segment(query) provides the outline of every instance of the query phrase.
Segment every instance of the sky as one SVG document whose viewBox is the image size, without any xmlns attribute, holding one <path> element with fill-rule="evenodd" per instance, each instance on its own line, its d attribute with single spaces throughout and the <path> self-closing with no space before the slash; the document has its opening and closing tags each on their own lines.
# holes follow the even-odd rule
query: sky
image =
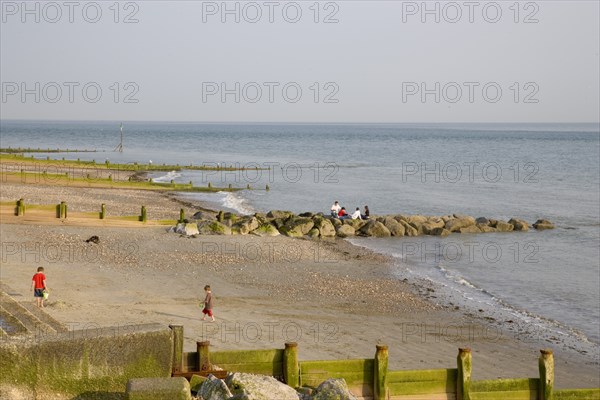
<svg viewBox="0 0 600 400">
<path fill-rule="evenodd" d="M 29 1 L 0 1 L 0 76 L 2 84 L 0 119 L 145 121 L 258 122 L 432 122 L 596 122 L 600 121 L 599 1 L 460 1 L 456 2 L 368 1 L 120 1 Z"/>
</svg>

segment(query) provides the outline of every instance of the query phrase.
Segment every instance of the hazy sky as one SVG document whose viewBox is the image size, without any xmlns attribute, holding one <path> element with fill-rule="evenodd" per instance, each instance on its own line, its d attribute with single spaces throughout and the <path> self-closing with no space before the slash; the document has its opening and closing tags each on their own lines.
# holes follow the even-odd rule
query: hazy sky
<svg viewBox="0 0 600 400">
<path fill-rule="evenodd" d="M 377 1 L 263 1 L 251 2 L 161 1 L 33 2 L 1 1 L 1 119 L 216 121 L 333 122 L 599 122 L 599 1 L 480 2 L 476 1 L 438 2 Z"/>
</svg>

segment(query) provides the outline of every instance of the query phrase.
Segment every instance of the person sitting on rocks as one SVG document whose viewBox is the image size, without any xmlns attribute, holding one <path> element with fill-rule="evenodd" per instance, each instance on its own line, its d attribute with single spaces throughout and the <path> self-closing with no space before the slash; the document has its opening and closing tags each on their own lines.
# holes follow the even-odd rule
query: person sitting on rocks
<svg viewBox="0 0 600 400">
<path fill-rule="evenodd" d="M 331 216 L 335 218 L 338 218 L 339 213 L 341 209 L 341 208 L 338 201 L 335 201 L 331 208 Z"/>
<path fill-rule="evenodd" d="M 362 220 L 361 212 L 359 207 L 357 207 L 355 211 L 352 215 L 351 217 L 353 220 L 356 219 Z"/>
<path fill-rule="evenodd" d="M 344 219 L 349 218 L 349 216 L 345 208 L 346 207 L 341 207 L 340 211 L 338 212 L 338 216 L 340 219 Z"/>
<path fill-rule="evenodd" d="M 370 213 L 369 207 L 366 204 L 364 207 L 365 210 L 364 213 L 361 217 L 363 218 L 361 219 L 369 219 Z"/>
</svg>

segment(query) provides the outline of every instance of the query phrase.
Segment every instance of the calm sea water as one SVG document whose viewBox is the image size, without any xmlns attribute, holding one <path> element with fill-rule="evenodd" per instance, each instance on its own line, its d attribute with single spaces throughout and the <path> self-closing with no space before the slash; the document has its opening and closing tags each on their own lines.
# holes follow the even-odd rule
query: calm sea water
<svg viewBox="0 0 600 400">
<path fill-rule="evenodd" d="M 94 159 L 98 162 L 141 162 L 246 166 L 248 170 L 241 172 L 211 172 L 191 171 L 156 173 L 155 179 L 218 186 L 252 187 L 261 190 L 246 190 L 234 193 L 184 194 L 204 201 L 216 208 L 246 213 L 282 209 L 296 211 L 327 211 L 335 199 L 351 210 L 368 204 L 373 214 L 414 214 L 437 215 L 456 213 L 505 219 L 516 217 L 531 222 L 544 217 L 558 226 L 553 231 L 474 235 L 452 235 L 446 238 L 352 239 L 354 243 L 397 257 L 397 278 L 420 277 L 440 286 L 444 301 L 490 312 L 499 320 L 520 321 L 559 338 L 568 337 L 589 345 L 596 354 L 600 337 L 600 133 L 597 125 L 247 125 L 160 123 L 125 123 L 124 153 L 112 152 L 119 142 L 119 123 L 1 121 L 1 147 L 22 146 L 98 149 L 97 153 L 65 154 L 66 158 Z M 270 191 L 263 190 L 268 183 Z"/>
</svg>

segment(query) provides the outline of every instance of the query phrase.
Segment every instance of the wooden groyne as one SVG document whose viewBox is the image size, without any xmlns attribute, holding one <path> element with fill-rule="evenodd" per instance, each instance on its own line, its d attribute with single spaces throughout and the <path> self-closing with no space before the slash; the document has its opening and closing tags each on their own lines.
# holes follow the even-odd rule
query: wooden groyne
<svg viewBox="0 0 600 400">
<path fill-rule="evenodd" d="M 241 372 L 272 376 L 295 388 L 313 388 L 329 378 L 344 378 L 351 393 L 359 398 L 376 400 L 441 399 L 471 400 L 490 399 L 514 400 L 521 399 L 555 400 L 570 399 L 600 399 L 600 388 L 554 390 L 554 357 L 551 350 L 542 349 L 537 361 L 539 373 L 538 377 L 486 380 L 471 380 L 475 365 L 470 348 L 459 348 L 454 367 L 425 370 L 389 370 L 388 365 L 388 346 L 381 344 L 377 345 L 373 357 L 360 359 L 299 361 L 299 346 L 295 343 L 286 343 L 284 348 L 260 350 L 210 351 L 210 343 L 206 341 L 197 342 L 197 352 L 183 352 L 183 325 L 170 325 L 173 332 L 173 363 L 172 376 L 183 376 L 189 379 L 194 375 L 205 376 L 213 372 L 220 375 L 233 372 Z"/>
</svg>

